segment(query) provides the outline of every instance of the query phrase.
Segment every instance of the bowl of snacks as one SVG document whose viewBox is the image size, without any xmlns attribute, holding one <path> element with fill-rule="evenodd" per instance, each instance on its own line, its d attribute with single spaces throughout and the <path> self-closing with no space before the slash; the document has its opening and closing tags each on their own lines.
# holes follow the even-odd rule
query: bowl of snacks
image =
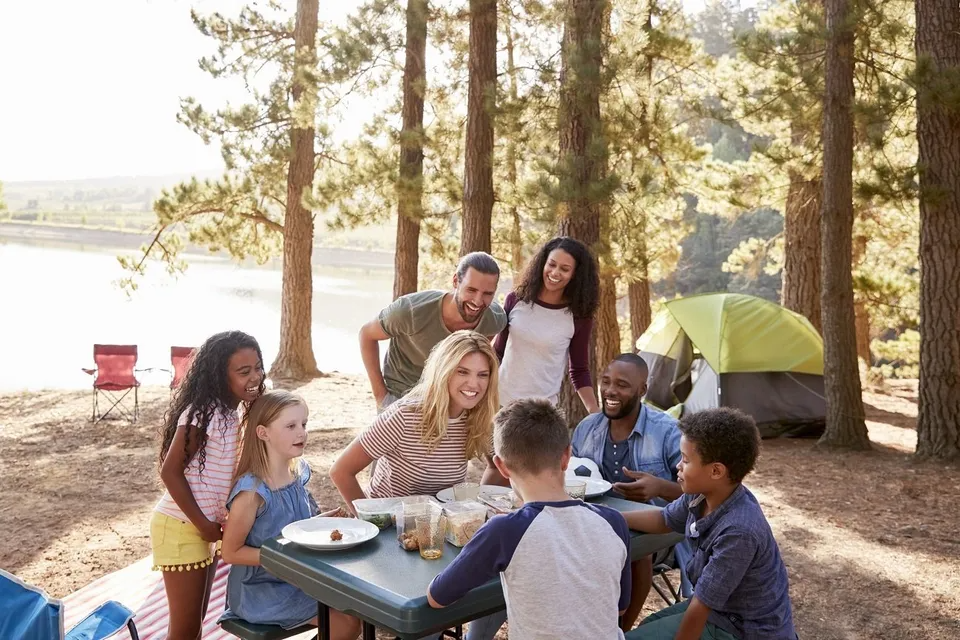
<svg viewBox="0 0 960 640">
<path fill-rule="evenodd" d="M 372 499 L 358 499 L 353 501 L 353 505 L 359 519 L 372 523 L 382 530 L 394 524 L 395 512 L 401 501 L 397 498 L 374 498 Z"/>
<path fill-rule="evenodd" d="M 443 505 L 443 513 L 447 519 L 446 536 L 446 541 L 457 547 L 464 547 L 486 521 L 489 507 L 477 501 L 469 500 L 468 501 L 450 502 Z"/>
</svg>

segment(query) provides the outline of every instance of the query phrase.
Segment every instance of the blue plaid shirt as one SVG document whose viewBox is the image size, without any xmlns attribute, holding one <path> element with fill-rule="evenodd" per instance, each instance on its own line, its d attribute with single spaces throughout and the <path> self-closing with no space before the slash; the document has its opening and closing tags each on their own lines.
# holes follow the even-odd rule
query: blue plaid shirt
<svg viewBox="0 0 960 640">
<path fill-rule="evenodd" d="M 662 510 L 666 525 L 676 532 L 685 534 L 693 549 L 693 557 L 686 563 L 686 571 L 694 586 L 694 595 L 711 610 L 708 621 L 744 640 L 796 640 L 788 588 L 788 576 L 775 539 L 756 498 L 743 485 L 739 485 L 723 504 L 706 517 L 700 517 L 704 504 L 703 495 L 685 494 Z"/>
<path fill-rule="evenodd" d="M 681 435 L 674 418 L 660 411 L 643 404 L 633 430 L 626 441 L 629 451 L 623 465 L 633 471 L 640 471 L 673 482 L 677 480 L 677 465 L 681 457 L 679 445 Z M 582 420 L 575 430 L 572 441 L 573 456 L 592 459 L 600 469 L 604 469 L 604 456 L 609 435 L 609 419 L 600 412 L 589 415 Z M 605 477 L 608 482 L 629 481 L 629 478 Z M 659 506 L 665 506 L 667 501 L 656 497 L 651 502 Z"/>
</svg>

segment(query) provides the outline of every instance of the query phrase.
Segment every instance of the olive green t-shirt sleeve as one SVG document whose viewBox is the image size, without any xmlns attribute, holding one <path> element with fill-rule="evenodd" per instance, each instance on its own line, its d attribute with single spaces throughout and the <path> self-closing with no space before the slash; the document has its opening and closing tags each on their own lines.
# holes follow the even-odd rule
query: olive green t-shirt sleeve
<svg viewBox="0 0 960 640">
<path fill-rule="evenodd" d="M 382 328 L 389 336 L 408 335 L 413 332 L 413 314 L 409 299 L 405 296 L 401 296 L 386 307 L 380 312 L 379 321 Z"/>
<path fill-rule="evenodd" d="M 507 326 L 507 316 L 504 310 L 498 303 L 494 302 L 485 311 L 476 329 L 477 332 L 488 337 L 497 335 Z"/>
</svg>

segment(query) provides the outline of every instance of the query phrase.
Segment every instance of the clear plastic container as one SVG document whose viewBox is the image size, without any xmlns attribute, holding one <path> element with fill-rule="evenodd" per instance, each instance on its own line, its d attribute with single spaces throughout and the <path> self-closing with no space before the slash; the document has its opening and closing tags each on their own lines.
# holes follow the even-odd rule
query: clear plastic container
<svg viewBox="0 0 960 640">
<path fill-rule="evenodd" d="M 411 496 L 409 497 L 401 498 L 395 512 L 398 543 L 407 551 L 416 551 L 419 547 L 416 531 L 416 517 L 437 513 L 442 515 L 442 506 L 430 496 Z"/>
<path fill-rule="evenodd" d="M 390 526 L 394 523 L 395 513 L 399 507 L 400 499 L 396 498 L 386 498 L 380 499 L 375 498 L 371 499 L 358 499 L 353 501 L 353 505 L 356 511 L 358 518 L 372 523 L 382 530 Z"/>
<path fill-rule="evenodd" d="M 443 512 L 447 519 L 446 538 L 447 542 L 457 547 L 464 547 L 486 521 L 488 513 L 487 506 L 477 501 L 462 501 L 460 502 L 449 502 L 443 505 Z"/>
</svg>

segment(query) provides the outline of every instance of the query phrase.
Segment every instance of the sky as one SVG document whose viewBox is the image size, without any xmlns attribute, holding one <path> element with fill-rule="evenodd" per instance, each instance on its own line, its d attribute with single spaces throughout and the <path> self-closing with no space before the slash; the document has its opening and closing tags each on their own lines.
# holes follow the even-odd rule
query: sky
<svg viewBox="0 0 960 640">
<path fill-rule="evenodd" d="M 233 0 L 1 0 L 0 11 L 0 182 L 82 179 L 121 176 L 158 176 L 217 170 L 223 167 L 217 145 L 207 146 L 176 119 L 180 98 L 192 95 L 211 108 L 243 97 L 242 87 L 209 77 L 198 68 L 198 59 L 213 52 L 213 41 L 198 32 L 190 19 L 191 6 L 204 13 L 218 10 L 234 15 L 247 1 Z M 360 0 L 339 0 L 335 3 L 321 2 L 321 19 L 335 19 L 356 6 Z M 293 7 L 296 0 L 282 0 Z"/>
</svg>

